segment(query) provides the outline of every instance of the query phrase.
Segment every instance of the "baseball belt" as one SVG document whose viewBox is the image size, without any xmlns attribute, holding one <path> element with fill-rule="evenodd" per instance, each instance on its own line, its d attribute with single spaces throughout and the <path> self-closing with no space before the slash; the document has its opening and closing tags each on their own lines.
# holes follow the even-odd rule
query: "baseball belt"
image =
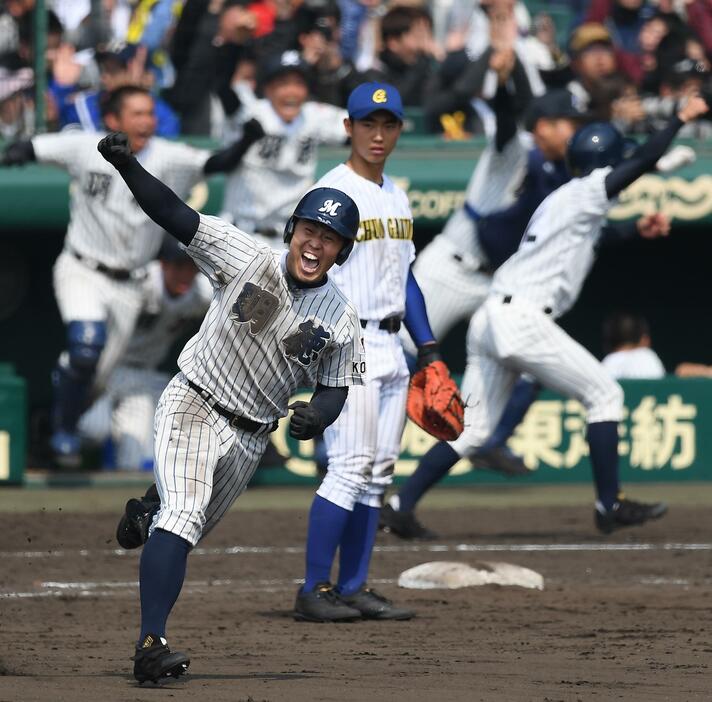
<svg viewBox="0 0 712 702">
<path fill-rule="evenodd" d="M 277 421 L 267 424 L 254 421 L 247 418 L 231 412 L 217 403 L 211 401 L 211 395 L 197 384 L 186 378 L 188 385 L 205 400 L 212 409 L 229 421 L 231 427 L 238 428 L 251 433 L 256 433 L 262 430 L 266 430 L 271 433 L 276 430 L 278 423 Z"/>
</svg>

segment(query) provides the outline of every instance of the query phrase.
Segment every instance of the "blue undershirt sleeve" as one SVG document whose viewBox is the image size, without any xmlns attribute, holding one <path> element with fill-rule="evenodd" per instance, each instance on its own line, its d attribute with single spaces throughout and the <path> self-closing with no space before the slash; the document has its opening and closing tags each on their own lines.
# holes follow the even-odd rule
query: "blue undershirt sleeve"
<svg viewBox="0 0 712 702">
<path fill-rule="evenodd" d="M 404 321 L 405 326 L 416 346 L 419 347 L 425 344 L 434 342 L 435 338 L 429 324 L 424 298 L 411 268 L 408 274 L 406 289 L 406 305 Z"/>
</svg>

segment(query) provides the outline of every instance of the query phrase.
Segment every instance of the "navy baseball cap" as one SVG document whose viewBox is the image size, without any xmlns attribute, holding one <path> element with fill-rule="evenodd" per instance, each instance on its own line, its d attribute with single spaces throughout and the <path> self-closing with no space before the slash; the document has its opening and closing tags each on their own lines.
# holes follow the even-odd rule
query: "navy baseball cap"
<svg viewBox="0 0 712 702">
<path fill-rule="evenodd" d="M 384 110 L 390 113 L 402 122 L 404 118 L 403 107 L 401 97 L 397 89 L 390 84 L 379 82 L 367 82 L 359 85 L 350 94 L 347 104 L 347 110 L 350 118 L 356 120 L 363 119 L 372 113 L 380 110 Z"/>
<path fill-rule="evenodd" d="M 308 82 L 309 74 L 309 67 L 298 52 L 294 50 L 289 50 L 275 56 L 271 56 L 261 63 L 258 68 L 258 81 L 262 85 L 279 76 L 291 72 L 295 72 L 299 74 Z"/>
<path fill-rule="evenodd" d="M 549 119 L 566 118 L 583 120 L 586 116 L 586 110 L 582 100 L 568 90 L 558 89 L 547 93 L 533 99 L 526 110 L 524 120 L 525 128 L 531 132 L 539 119 Z"/>
</svg>

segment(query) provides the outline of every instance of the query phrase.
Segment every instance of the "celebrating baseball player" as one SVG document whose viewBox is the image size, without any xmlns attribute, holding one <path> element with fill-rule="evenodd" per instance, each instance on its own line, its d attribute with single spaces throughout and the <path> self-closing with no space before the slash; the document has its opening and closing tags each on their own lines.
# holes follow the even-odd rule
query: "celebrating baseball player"
<svg viewBox="0 0 712 702">
<path fill-rule="evenodd" d="M 330 105 L 307 100 L 309 93 L 308 79 L 310 68 L 296 51 L 287 51 L 279 55 L 267 57 L 258 68 L 258 79 L 264 98 L 257 99 L 248 83 L 236 83 L 233 92 L 235 115 L 228 123 L 227 141 L 242 137 L 245 120 L 256 120 L 266 132 L 246 153 L 240 165 L 226 179 L 222 218 L 239 224 L 242 230 L 254 235 L 273 248 L 280 248 L 283 224 L 304 192 L 313 185 L 317 164 L 317 146 L 321 143 L 343 144 L 345 140 L 342 124 L 346 114 L 344 110 Z"/>
<path fill-rule="evenodd" d="M 115 467 L 124 469 L 153 468 L 153 427 L 156 405 L 170 378 L 167 374 L 158 370 L 158 366 L 167 358 L 175 342 L 186 334 L 202 320 L 212 296 L 212 288 L 207 278 L 199 274 L 193 259 L 168 235 L 162 245 L 158 261 L 153 261 L 147 265 L 147 274 L 141 283 L 143 298 L 142 309 L 125 354 L 110 375 L 103 393 L 79 420 L 79 432 L 82 437 L 99 444 L 110 437 L 113 442 Z"/>
<path fill-rule="evenodd" d="M 302 198 L 287 223 L 284 235 L 290 250 L 275 252 L 227 222 L 197 213 L 145 169 L 132 155 L 125 135 L 113 133 L 99 142 L 99 152 L 116 168 L 141 207 L 151 219 L 183 243 L 213 287 L 213 298 L 199 332 L 188 342 L 178 360 L 180 370 L 163 393 L 156 413 L 156 478 L 160 503 L 140 562 L 141 630 L 135 656 L 134 677 L 140 682 L 183 674 L 189 663 L 187 655 L 169 650 L 165 637 L 166 620 L 180 592 L 190 549 L 215 526 L 246 486 L 280 417 L 287 415 L 289 398 L 299 386 L 317 386 L 310 402 L 294 402 L 289 434 L 298 439 L 309 439 L 334 421 L 344 405 L 349 386 L 361 384 L 365 367 L 357 312 L 326 274 L 333 264 L 346 262 L 358 230 L 359 214 L 353 199 L 335 188 L 318 188 Z"/>
<path fill-rule="evenodd" d="M 8 146 L 2 159 L 3 165 L 17 165 L 31 161 L 54 164 L 68 171 L 72 185 L 70 192 L 70 220 L 63 249 L 54 266 L 54 288 L 61 316 L 66 326 L 67 349 L 60 355 L 53 377 L 54 393 L 52 449 L 60 465 L 75 466 L 79 461 L 81 442 L 77 432 L 77 421 L 89 403 L 91 392 L 102 386 L 126 348 L 141 308 L 141 282 L 146 276 L 146 264 L 156 256 L 164 234 L 137 205 L 130 191 L 96 150 L 96 135 L 87 133 L 42 134 Z M 187 196 L 192 186 L 207 174 L 234 169 L 252 142 L 247 138 L 215 154 L 153 137 L 155 128 L 154 103 L 150 94 L 142 88 L 127 86 L 114 90 L 103 105 L 103 118 L 107 128 L 126 132 L 133 151 L 148 170 L 162 178 L 182 197 Z"/>
<path fill-rule="evenodd" d="M 474 315 L 468 331 L 468 361 L 463 383 L 463 397 L 474 400 L 466 405 L 465 430 L 456 442 L 436 444 L 420 462 L 450 467 L 462 457 L 471 455 L 485 441 L 501 414 L 519 373 L 529 373 L 545 386 L 582 402 L 588 414 L 588 441 L 596 491 L 595 524 L 603 534 L 664 516 L 667 508 L 664 503 L 644 504 L 625 498 L 619 488 L 618 461 L 618 425 L 623 413 L 623 391 L 598 361 L 554 322 L 574 304 L 593 262 L 605 219 L 618 194 L 657 163 L 682 125 L 709 111 L 704 99 L 693 96 L 665 128 L 651 136 L 632 156 L 625 158 L 626 141 L 610 123 L 595 123 L 579 128 L 568 147 L 567 160 L 573 179 L 548 196 L 534 213 L 517 252 L 497 270 L 484 305 Z M 647 217 L 648 234 L 665 234 L 670 222 L 660 214 Z"/>
<path fill-rule="evenodd" d="M 535 210 L 547 196 L 571 179 L 565 162 L 566 146 L 584 117 L 574 96 L 566 90 L 553 91 L 531 102 L 525 116 L 525 126 L 532 134 L 517 128 L 514 108 L 506 86 L 501 86 L 493 102 L 496 120 L 496 130 L 477 165 L 469 183 L 463 208 L 452 215 L 443 232 L 421 252 L 414 265 L 436 333 L 444 335 L 466 315 L 468 320 L 486 299 L 494 272 L 517 251 L 527 225 Z M 391 496 L 381 513 L 381 526 L 401 538 L 436 538 L 436 534 L 421 523 L 415 515 L 415 507 L 429 489 L 446 476 L 451 466 L 449 461 L 423 461 L 396 494 Z M 494 431 L 471 458 L 476 465 L 484 465 L 511 476 L 530 473 L 521 460 L 504 445 L 538 394 L 541 386 L 526 375 L 518 379 Z M 599 245 L 613 245 L 637 236 L 654 237 L 658 229 L 649 226 L 651 217 L 641 217 L 637 222 L 621 225 L 605 224 L 601 234 Z M 658 170 L 672 170 L 682 164 L 674 149 L 656 164 Z"/>
<path fill-rule="evenodd" d="M 391 481 L 405 419 L 406 400 L 412 417 L 430 431 L 453 438 L 461 432 L 463 410 L 458 391 L 439 357 L 437 344 L 428 324 L 424 301 L 411 268 L 414 257 L 412 216 L 406 194 L 384 173 L 386 160 L 395 147 L 402 128 L 403 110 L 398 91 L 386 83 L 363 83 L 352 92 L 347 102 L 348 118 L 343 122 L 352 145 L 348 160 L 323 176 L 316 186 L 337 188 L 349 193 L 358 205 L 361 218 L 357 240 L 352 256 L 333 275 L 334 281 L 354 303 L 359 313 L 369 363 L 365 386 L 351 389 L 343 412 L 324 434 L 328 457 L 328 471 L 319 487 L 310 511 L 306 552 L 306 581 L 297 594 L 294 617 L 306 621 L 338 621 L 362 617 L 372 619 L 411 619 L 413 612 L 396 606 L 367 586 L 367 576 L 384 492 Z M 418 346 L 418 371 L 408 396 L 409 373 L 397 333 L 403 321 Z M 338 548 L 340 555 L 337 585 L 330 584 L 330 571 Z"/>
</svg>

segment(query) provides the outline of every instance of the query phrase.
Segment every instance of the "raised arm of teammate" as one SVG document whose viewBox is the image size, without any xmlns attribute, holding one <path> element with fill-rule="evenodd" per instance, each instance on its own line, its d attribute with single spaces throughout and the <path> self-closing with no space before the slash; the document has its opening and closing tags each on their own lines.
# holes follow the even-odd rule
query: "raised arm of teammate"
<svg viewBox="0 0 712 702">
<path fill-rule="evenodd" d="M 264 137 L 265 133 L 259 121 L 253 118 L 243 125 L 243 133 L 242 138 L 236 141 L 224 149 L 214 152 L 205 164 L 203 170 L 206 175 L 222 172 L 229 172 L 237 168 L 248 149 L 255 143 Z"/>
<path fill-rule="evenodd" d="M 699 96 L 692 96 L 685 105 L 670 121 L 664 128 L 654 134 L 629 158 L 625 160 L 613 169 L 606 177 L 605 182 L 606 192 L 609 199 L 616 196 L 643 174 L 653 169 L 666 150 L 681 127 L 686 123 L 695 119 L 708 111 L 709 107 L 704 99 Z"/>
<path fill-rule="evenodd" d="M 23 140 L 13 142 L 7 145 L 0 159 L 0 166 L 18 166 L 36 160 L 34 149 L 31 140 Z"/>
<path fill-rule="evenodd" d="M 131 191 L 139 205 L 152 220 L 185 245 L 189 245 L 199 225 L 199 214 L 180 199 L 173 191 L 144 169 L 131 152 L 126 135 L 115 131 L 103 138 L 97 147 L 102 156 L 115 167 Z"/>
</svg>

